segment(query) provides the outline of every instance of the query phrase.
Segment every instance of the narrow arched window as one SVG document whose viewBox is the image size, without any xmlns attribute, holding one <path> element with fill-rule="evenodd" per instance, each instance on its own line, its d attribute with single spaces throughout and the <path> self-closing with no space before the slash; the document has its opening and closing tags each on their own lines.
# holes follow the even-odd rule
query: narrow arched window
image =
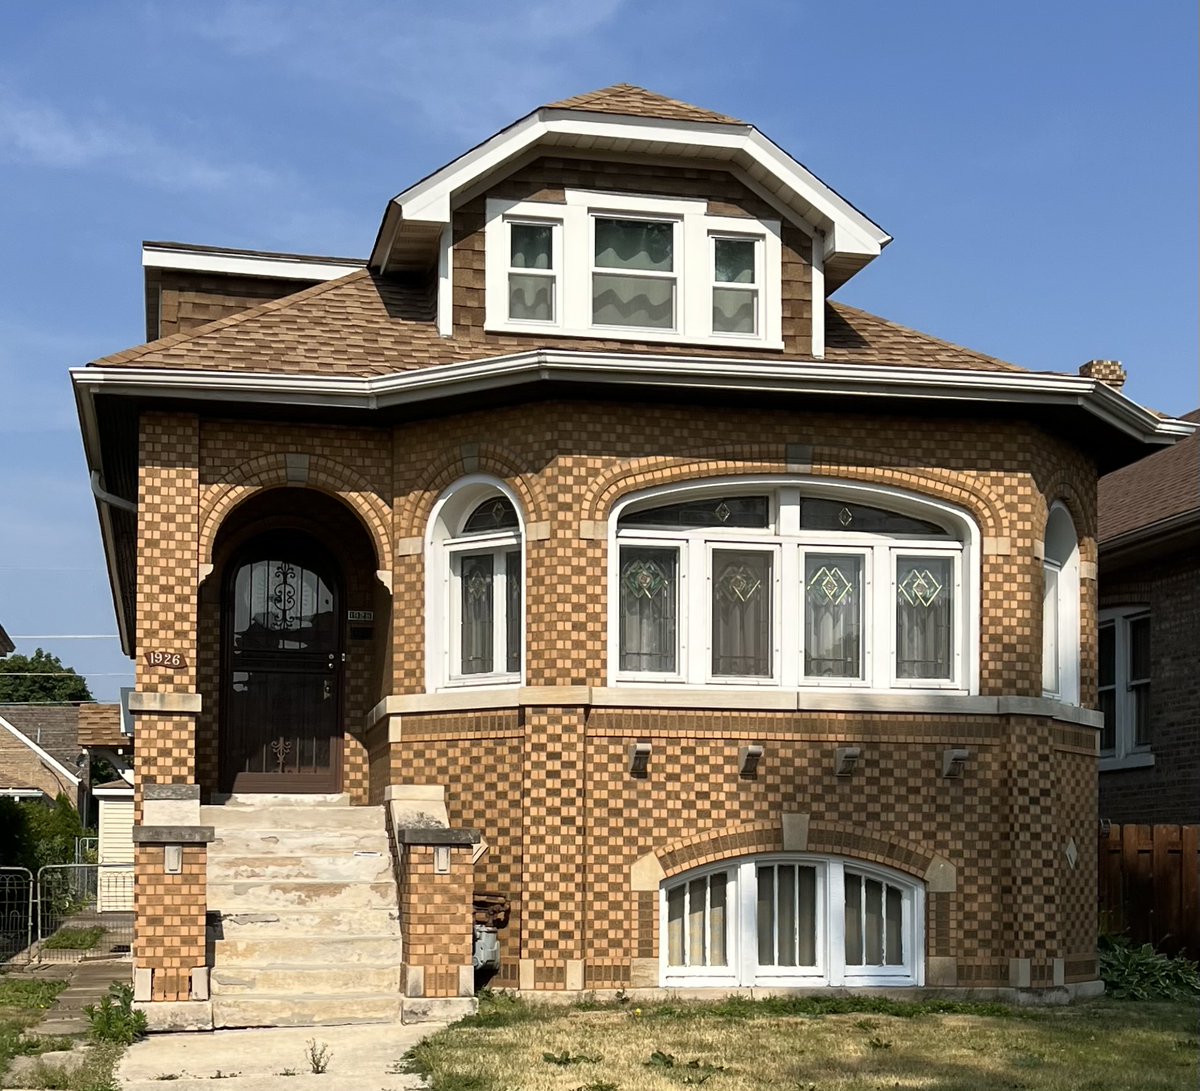
<svg viewBox="0 0 1200 1091">
<path fill-rule="evenodd" d="M 509 683 L 519 680 L 522 662 L 523 606 L 523 564 L 521 522 L 514 501 L 495 484 L 470 479 L 454 488 L 439 504 L 432 526 L 430 563 L 431 593 L 427 623 L 428 658 L 432 686 L 489 683 Z"/>
<path fill-rule="evenodd" d="M 1066 508 L 1059 503 L 1051 507 L 1044 540 L 1042 653 L 1043 695 L 1069 703 L 1079 703 L 1080 616 L 1079 604 L 1080 596 L 1078 541 L 1074 525 Z"/>
</svg>

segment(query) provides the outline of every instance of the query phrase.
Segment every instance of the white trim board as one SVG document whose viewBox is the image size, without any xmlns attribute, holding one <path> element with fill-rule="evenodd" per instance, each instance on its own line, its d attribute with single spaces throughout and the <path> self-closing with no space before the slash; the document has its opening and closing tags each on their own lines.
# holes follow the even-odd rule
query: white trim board
<svg viewBox="0 0 1200 1091">
<path fill-rule="evenodd" d="M 365 263 L 352 263 L 298 256 L 267 255 L 187 248 L 174 248 L 144 244 L 142 250 L 142 267 L 186 271 L 211 272 L 232 275 L 264 277 L 321 282 L 337 279 L 365 268 Z"/>
<path fill-rule="evenodd" d="M 78 786 L 81 781 L 80 777 L 68 769 L 60 762 L 3 717 L 0 715 L 0 727 L 7 729 L 10 733 L 34 752 L 45 765 L 67 778 L 73 786 Z"/>
</svg>

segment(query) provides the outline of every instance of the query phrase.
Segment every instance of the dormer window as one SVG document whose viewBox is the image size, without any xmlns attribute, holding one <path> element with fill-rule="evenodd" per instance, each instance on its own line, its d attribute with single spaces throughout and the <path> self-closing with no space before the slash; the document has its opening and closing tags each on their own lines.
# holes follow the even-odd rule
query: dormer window
<svg viewBox="0 0 1200 1091">
<path fill-rule="evenodd" d="M 554 332 L 560 335 L 622 340 L 747 345 L 762 348 L 782 348 L 779 222 L 709 214 L 707 201 L 566 191 L 564 203 L 489 200 L 486 234 L 486 327 L 500 332 Z"/>
</svg>

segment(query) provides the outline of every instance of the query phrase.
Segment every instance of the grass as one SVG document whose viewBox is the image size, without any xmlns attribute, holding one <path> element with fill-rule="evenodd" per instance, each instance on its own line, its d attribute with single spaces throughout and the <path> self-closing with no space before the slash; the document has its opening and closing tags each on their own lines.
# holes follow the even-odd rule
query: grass
<svg viewBox="0 0 1200 1091">
<path fill-rule="evenodd" d="M 90 950 L 95 948 L 105 929 L 99 926 L 81 927 L 66 926 L 61 928 L 41 944 L 43 949 L 63 949 Z"/>
<path fill-rule="evenodd" d="M 754 1001 L 737 998 L 707 1004 L 579 1005 L 572 1008 L 529 1004 L 501 995 L 483 999 L 480 1012 L 426 1039 L 406 1056 L 407 1067 L 428 1077 L 432 1091 L 672 1091 L 701 1084 L 710 1091 L 1055 1091 L 1195 1091 L 1199 1044 L 1194 1005 L 1127 1003 L 1103 1000 L 1050 1009 L 1016 1009 L 994 1004 L 907 1003 L 872 999 L 783 998 Z"/>
</svg>

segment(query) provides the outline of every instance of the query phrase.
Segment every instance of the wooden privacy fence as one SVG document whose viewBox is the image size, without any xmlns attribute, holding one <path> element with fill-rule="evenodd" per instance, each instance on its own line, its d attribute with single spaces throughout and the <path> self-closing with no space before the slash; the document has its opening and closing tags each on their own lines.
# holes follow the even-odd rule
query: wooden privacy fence
<svg viewBox="0 0 1200 1091">
<path fill-rule="evenodd" d="M 1158 825 L 1131 825 L 1101 827 L 1099 838 L 1099 899 L 1101 927 L 1107 932 L 1126 935 L 1136 944 L 1150 943 L 1167 954 L 1185 953 L 1191 959 L 1200 959 L 1200 826 Z"/>
</svg>

